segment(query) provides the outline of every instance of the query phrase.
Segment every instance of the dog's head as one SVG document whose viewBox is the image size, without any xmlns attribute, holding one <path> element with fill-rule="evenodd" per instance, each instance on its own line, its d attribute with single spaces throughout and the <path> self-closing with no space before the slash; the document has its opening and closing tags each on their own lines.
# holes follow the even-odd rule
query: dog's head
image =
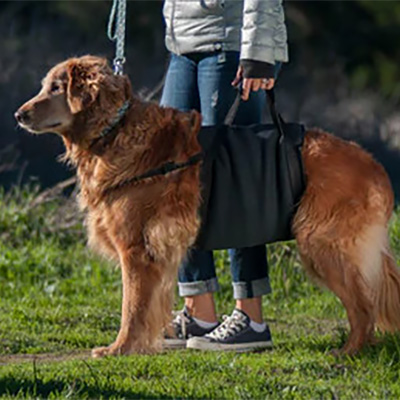
<svg viewBox="0 0 400 400">
<path fill-rule="evenodd" d="M 50 70 L 42 82 L 42 88 L 38 94 L 19 108 L 15 115 L 16 119 L 21 127 L 33 133 L 39 133 L 52 132 L 64 135 L 76 126 L 78 121 L 80 125 L 90 122 L 90 118 L 96 119 L 97 123 L 104 121 L 118 109 L 124 101 L 130 98 L 131 92 L 129 81 L 127 77 L 114 75 L 105 58 L 90 56 L 84 56 L 79 58 L 72 58 L 57 65 Z"/>
</svg>

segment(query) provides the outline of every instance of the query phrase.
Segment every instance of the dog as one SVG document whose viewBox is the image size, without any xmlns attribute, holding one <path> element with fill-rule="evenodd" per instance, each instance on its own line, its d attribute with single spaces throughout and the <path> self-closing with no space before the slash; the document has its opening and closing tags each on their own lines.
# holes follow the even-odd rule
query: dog
<svg viewBox="0 0 400 400">
<path fill-rule="evenodd" d="M 134 96 L 127 75 L 114 75 L 105 59 L 93 56 L 69 59 L 53 67 L 43 79 L 41 92 L 18 109 L 15 116 L 21 127 L 35 134 L 50 132 L 60 134 L 66 149 L 64 159 L 76 167 L 80 185 L 80 206 L 87 211 L 86 221 L 90 246 L 120 263 L 123 286 L 121 325 L 117 338 L 109 347 L 94 348 L 93 357 L 134 353 L 150 353 L 161 349 L 163 333 L 170 323 L 175 280 L 179 264 L 195 241 L 200 228 L 199 211 L 201 204 L 200 175 L 201 162 L 187 162 L 202 150 L 196 138 L 201 126 L 201 116 L 195 111 L 187 113 L 145 102 Z M 312 279 L 337 295 L 346 310 L 350 325 L 350 334 L 340 353 L 355 354 L 366 344 L 374 342 L 375 327 L 392 333 L 400 328 L 400 275 L 391 252 L 388 239 L 388 224 L 394 208 L 394 196 L 389 179 L 383 167 L 355 143 L 345 141 L 319 129 L 311 129 L 306 132 L 302 149 L 302 156 L 306 180 L 306 187 L 293 219 L 293 230 L 304 267 Z M 182 167 L 159 175 L 147 173 L 171 160 Z"/>
</svg>

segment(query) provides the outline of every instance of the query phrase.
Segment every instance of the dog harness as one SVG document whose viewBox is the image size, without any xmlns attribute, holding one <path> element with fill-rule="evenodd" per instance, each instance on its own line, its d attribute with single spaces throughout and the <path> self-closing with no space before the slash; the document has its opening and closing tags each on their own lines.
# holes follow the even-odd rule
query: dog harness
<svg viewBox="0 0 400 400">
<path fill-rule="evenodd" d="M 189 167 L 198 163 L 204 159 L 203 153 L 200 152 L 190 157 L 186 162 L 178 163 L 171 161 L 166 162 L 159 167 L 152 169 L 142 174 L 132 177 L 106 189 L 102 194 L 106 194 L 110 192 L 121 188 L 128 185 L 132 185 L 139 182 L 153 177 L 165 175 L 169 173 Z"/>
</svg>

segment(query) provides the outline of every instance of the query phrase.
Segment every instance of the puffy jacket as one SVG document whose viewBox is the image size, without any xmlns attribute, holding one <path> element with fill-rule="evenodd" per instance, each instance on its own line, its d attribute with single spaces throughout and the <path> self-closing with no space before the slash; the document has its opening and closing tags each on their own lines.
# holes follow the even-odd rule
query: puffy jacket
<svg viewBox="0 0 400 400">
<path fill-rule="evenodd" d="M 253 60 L 273 64 L 277 61 L 284 62 L 288 61 L 287 39 L 282 0 L 165 0 L 163 9 L 166 26 L 166 33 L 165 40 L 167 49 L 178 55 L 195 52 L 230 51 L 239 51 L 241 60 Z"/>
</svg>

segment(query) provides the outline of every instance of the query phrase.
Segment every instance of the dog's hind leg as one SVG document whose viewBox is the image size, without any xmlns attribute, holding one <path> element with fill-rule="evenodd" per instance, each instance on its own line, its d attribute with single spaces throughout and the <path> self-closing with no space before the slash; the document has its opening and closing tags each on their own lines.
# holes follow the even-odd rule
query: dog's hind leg
<svg viewBox="0 0 400 400">
<path fill-rule="evenodd" d="M 374 330 L 375 323 L 381 331 L 393 332 L 400 329 L 400 272 L 389 249 L 386 225 L 370 225 L 354 242 L 355 248 L 349 250 L 348 255 L 352 260 L 352 264 L 345 269 L 346 277 L 350 285 L 346 283 L 344 287 L 353 288 L 353 291 L 339 295 L 340 288 L 336 290 L 332 289 L 341 299 L 347 310 L 351 327 L 351 336 L 342 351 L 350 354 L 356 352 L 366 343 L 375 343 Z M 348 310 L 353 307 L 356 314 L 356 318 L 351 318 Z M 357 325 L 353 327 L 351 320 L 357 320 Z M 349 299 L 344 301 L 346 295 Z M 345 301 L 349 303 L 346 307 Z"/>
<path fill-rule="evenodd" d="M 400 330 L 400 271 L 396 264 L 394 257 L 389 248 L 383 253 L 383 263 L 382 261 L 383 277 L 379 290 L 378 296 L 377 327 L 383 332 L 394 332 Z"/>
<path fill-rule="evenodd" d="M 341 352 L 348 354 L 355 354 L 364 344 L 370 340 L 373 333 L 375 315 L 374 310 L 373 294 L 365 284 L 363 278 L 359 273 L 359 267 L 352 262 L 350 253 L 343 244 L 336 245 L 335 242 L 324 240 L 318 237 L 308 236 L 307 241 L 303 241 L 300 234 L 298 238 L 299 249 L 305 269 L 312 278 L 318 283 L 326 287 L 336 294 L 346 309 L 351 329 L 348 339 Z"/>
<path fill-rule="evenodd" d="M 350 334 L 345 344 L 338 352 L 351 355 L 356 353 L 366 344 L 373 340 L 375 319 L 374 300 L 375 294 L 373 294 L 365 284 L 358 271 L 358 267 L 349 262 L 344 261 L 338 268 L 338 276 L 334 278 L 332 273 L 326 283 L 328 288 L 334 292 L 340 299 L 346 310 L 350 326 Z"/>
<path fill-rule="evenodd" d="M 388 254 L 387 224 L 388 214 L 382 201 L 377 204 L 381 207 L 372 208 L 375 203 L 370 200 L 369 207 L 361 213 L 357 208 L 353 212 L 346 210 L 349 206 L 345 204 L 334 213 L 326 212 L 318 216 L 320 222 L 316 223 L 313 219 L 316 213 L 308 213 L 312 216 L 308 219 L 296 218 L 296 236 L 306 269 L 319 282 L 334 292 L 339 298 L 346 309 L 351 329 L 350 335 L 342 351 L 348 354 L 354 354 L 367 343 L 374 343 L 374 326 L 376 321 L 382 330 L 392 330 L 400 328 L 400 275 L 392 259 Z"/>
<path fill-rule="evenodd" d="M 307 269 L 318 281 L 330 289 L 339 297 L 346 309 L 351 327 L 350 335 L 342 351 L 350 354 L 358 351 L 364 344 L 373 340 L 375 322 L 384 329 L 398 329 L 400 324 L 400 275 L 393 262 L 388 256 L 387 227 L 393 208 L 394 199 L 390 181 L 382 166 L 375 162 L 371 156 L 354 143 L 347 142 L 319 130 L 309 130 L 306 135 L 302 151 L 304 168 L 307 178 L 307 186 L 295 216 L 293 228 Z"/>
<path fill-rule="evenodd" d="M 306 270 L 321 284 L 333 291 L 339 298 L 346 309 L 351 329 L 348 340 L 341 352 L 354 355 L 365 344 L 374 342 L 374 326 L 376 321 L 382 325 L 382 320 L 396 321 L 391 326 L 400 326 L 400 318 L 394 310 L 400 310 L 400 276 L 394 265 L 387 262 L 390 258 L 387 254 L 387 224 L 385 216 L 374 213 L 374 221 L 360 218 L 353 224 L 358 229 L 349 229 L 348 220 L 336 217 L 314 226 L 315 229 L 305 228 L 298 219 L 297 239 Z M 390 283 L 390 287 L 398 290 L 386 290 L 392 295 L 385 295 L 385 287 L 389 287 L 386 282 Z M 392 265 L 390 274 L 386 273 L 388 265 Z M 394 279 L 388 280 L 388 274 Z M 390 315 L 387 319 L 381 315 Z M 391 310 L 384 314 L 385 310 Z"/>
</svg>

